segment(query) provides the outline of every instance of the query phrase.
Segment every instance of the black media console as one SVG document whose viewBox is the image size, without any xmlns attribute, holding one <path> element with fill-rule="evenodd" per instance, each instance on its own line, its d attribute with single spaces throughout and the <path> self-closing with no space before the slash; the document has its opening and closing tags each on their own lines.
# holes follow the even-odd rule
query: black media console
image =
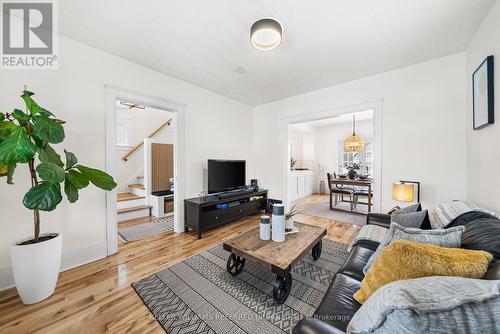
<svg viewBox="0 0 500 334">
<path fill-rule="evenodd" d="M 256 191 L 230 194 L 232 193 L 227 193 L 221 196 L 217 195 L 210 195 L 202 197 L 198 197 L 184 200 L 185 212 L 185 223 L 186 229 L 190 227 L 197 232 L 198 239 L 200 239 L 203 231 L 231 222 L 250 215 L 255 214 L 266 209 L 267 205 L 267 190 Z"/>
</svg>

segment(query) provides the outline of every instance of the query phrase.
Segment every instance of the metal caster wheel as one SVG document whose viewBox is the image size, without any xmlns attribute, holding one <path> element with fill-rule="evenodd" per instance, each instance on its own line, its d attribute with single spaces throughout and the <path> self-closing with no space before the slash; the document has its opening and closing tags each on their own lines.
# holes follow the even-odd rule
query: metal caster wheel
<svg viewBox="0 0 500 334">
<path fill-rule="evenodd" d="M 231 254 L 228 259 L 226 269 L 227 267 L 227 272 L 229 273 L 233 276 L 237 276 L 243 269 L 245 263 L 245 259 L 235 254 Z"/>
<path fill-rule="evenodd" d="M 322 240 L 321 240 L 313 247 L 312 251 L 312 255 L 314 260 L 318 260 L 320 258 L 322 251 Z"/>
<path fill-rule="evenodd" d="M 288 273 L 285 277 L 279 276 L 278 275 L 273 283 L 273 296 L 276 301 L 280 304 L 284 303 L 289 295 L 289 294 L 291 290 L 292 282 L 292 278 L 291 273 Z"/>
</svg>

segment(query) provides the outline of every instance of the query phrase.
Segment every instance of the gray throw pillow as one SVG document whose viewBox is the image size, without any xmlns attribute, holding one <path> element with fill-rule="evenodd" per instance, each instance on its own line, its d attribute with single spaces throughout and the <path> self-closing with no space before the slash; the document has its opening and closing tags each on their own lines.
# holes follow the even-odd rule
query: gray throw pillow
<svg viewBox="0 0 500 334">
<path fill-rule="evenodd" d="M 395 240 L 406 240 L 415 242 L 432 244 L 437 246 L 453 248 L 459 248 L 461 245 L 461 240 L 465 227 L 463 226 L 458 226 L 446 229 L 424 230 L 413 228 L 405 228 L 396 223 L 391 223 L 390 227 L 385 240 L 381 243 L 372 255 L 363 269 L 364 274 L 366 274 L 372 264 L 386 246 Z"/>
<path fill-rule="evenodd" d="M 419 203 L 415 203 L 417 204 L 410 205 L 395 212 L 396 213 L 405 214 L 417 212 L 421 208 L 421 204 Z"/>
<path fill-rule="evenodd" d="M 392 282 L 378 289 L 362 306 L 354 315 L 347 327 L 347 333 L 353 334 L 376 333 L 382 334 L 403 333 L 500 333 L 500 280 L 491 281 L 458 277 L 433 276 L 428 277 Z"/>
<path fill-rule="evenodd" d="M 391 223 L 396 223 L 403 227 L 412 228 L 420 228 L 426 217 L 429 211 L 425 210 L 423 211 L 419 211 L 411 213 L 402 213 L 398 211 L 391 214 Z"/>
</svg>

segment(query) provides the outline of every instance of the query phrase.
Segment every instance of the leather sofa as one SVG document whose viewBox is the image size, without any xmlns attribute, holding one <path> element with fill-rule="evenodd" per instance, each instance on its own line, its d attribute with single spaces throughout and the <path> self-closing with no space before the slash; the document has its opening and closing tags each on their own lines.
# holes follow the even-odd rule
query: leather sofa
<svg viewBox="0 0 500 334">
<path fill-rule="evenodd" d="M 352 317 L 361 306 L 352 296 L 359 288 L 364 275 L 363 268 L 379 244 L 371 242 L 361 242 L 354 246 L 345 262 L 333 279 L 320 305 L 312 317 L 300 320 L 293 330 L 293 334 L 334 334 L 345 333 L 348 324 Z M 500 279 L 500 232 L 500 220 L 488 214 L 480 212 L 470 212 L 457 217 L 448 227 L 460 225 L 465 225 L 466 227 L 462 240 L 462 248 L 488 251 L 493 254 L 494 259 L 484 279 L 496 280 Z M 380 226 L 389 227 L 390 221 L 390 216 L 378 214 L 368 214 L 367 224 L 375 224 Z"/>
</svg>

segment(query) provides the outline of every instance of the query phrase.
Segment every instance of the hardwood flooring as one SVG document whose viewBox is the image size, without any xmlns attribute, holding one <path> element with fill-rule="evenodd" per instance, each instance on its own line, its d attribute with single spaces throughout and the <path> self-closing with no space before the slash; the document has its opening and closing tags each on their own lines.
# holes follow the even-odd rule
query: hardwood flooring
<svg viewBox="0 0 500 334">
<path fill-rule="evenodd" d="M 259 214 L 206 232 L 201 240 L 197 240 L 193 232 L 179 234 L 168 232 L 142 240 L 119 245 L 119 252 L 107 258 L 60 273 L 58 284 L 54 295 L 40 303 L 28 306 L 22 304 L 14 288 L 0 292 L 0 333 L 165 333 L 130 286 L 132 282 L 139 280 L 211 247 L 234 235 L 240 234 L 259 223 Z M 359 227 L 322 218 L 300 215 L 294 217 L 298 222 L 327 227 L 327 238 L 348 244 L 357 232 Z M 323 199 L 318 195 L 313 195 L 299 202 L 301 208 Z M 148 221 L 149 217 L 128 222 L 129 226 L 141 222 Z M 126 226 L 125 222 L 119 226 Z"/>
</svg>

